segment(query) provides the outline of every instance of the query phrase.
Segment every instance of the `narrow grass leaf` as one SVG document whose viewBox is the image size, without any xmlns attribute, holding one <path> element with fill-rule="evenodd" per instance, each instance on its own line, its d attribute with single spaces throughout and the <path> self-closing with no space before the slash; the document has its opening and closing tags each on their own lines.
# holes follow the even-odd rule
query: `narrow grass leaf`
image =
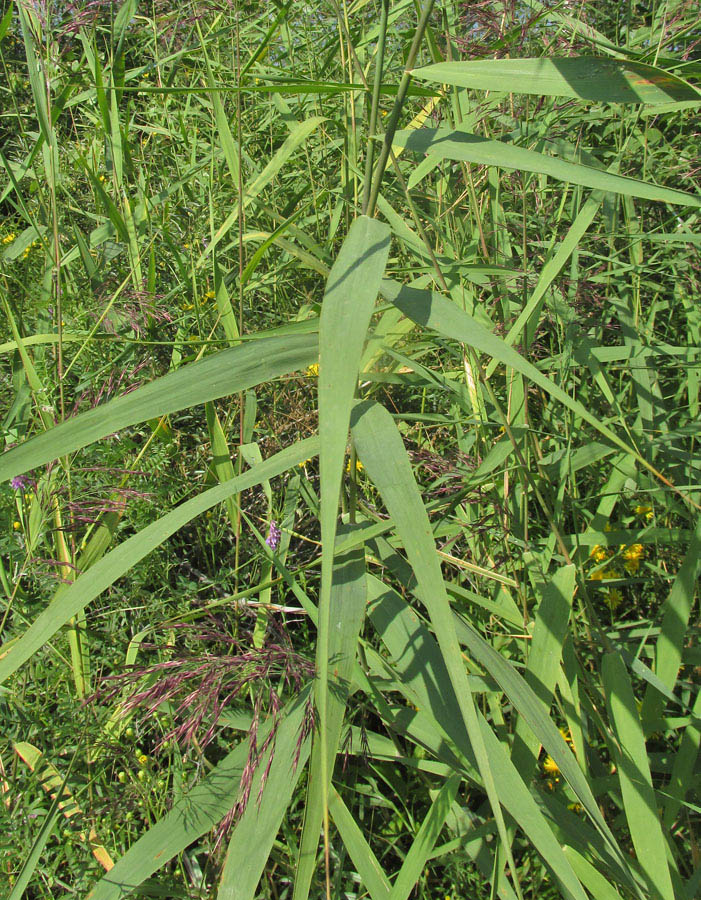
<svg viewBox="0 0 701 900">
<path fill-rule="evenodd" d="M 70 585 L 61 587 L 48 607 L 38 616 L 30 627 L 0 660 L 0 684 L 24 663 L 72 617 L 81 611 L 104 590 L 129 571 L 134 565 L 195 517 L 239 492 L 278 475 L 317 453 L 318 439 L 310 437 L 275 455 L 262 464 L 223 484 L 212 488 L 184 503 L 124 542 L 99 560 Z"/>
<path fill-rule="evenodd" d="M 350 812 L 335 788 L 332 785 L 329 794 L 329 809 L 342 840 L 361 879 L 368 891 L 372 900 L 387 900 L 391 890 L 389 881 L 376 857 Z"/>
<path fill-rule="evenodd" d="M 657 801 L 652 783 L 644 737 L 629 676 L 625 666 L 617 654 L 609 653 L 603 657 L 602 676 L 611 725 L 614 730 L 617 772 L 623 801 L 623 807 L 638 862 L 647 879 L 650 895 L 657 900 L 674 900 L 674 892 L 667 860 L 667 850 L 657 811 Z"/>
<path fill-rule="evenodd" d="M 598 190 L 697 208 L 701 207 L 701 198 L 692 194 L 604 171 L 590 166 L 574 163 L 498 140 L 492 140 L 473 134 L 448 128 L 431 129 L 423 128 L 413 131 L 403 130 L 396 133 L 394 142 L 419 154 L 427 154 L 440 158 L 547 175 L 558 180 Z"/>
<path fill-rule="evenodd" d="M 427 513 L 421 499 L 401 437 L 389 413 L 377 404 L 366 402 L 355 405 L 353 416 L 352 432 L 360 456 L 373 482 L 379 490 L 405 548 L 417 581 L 418 593 L 429 612 L 454 691 L 459 701 L 461 717 L 473 746 L 478 766 L 514 876 L 516 892 L 520 894 L 515 868 L 508 844 L 505 825 L 490 763 L 478 723 L 474 701 L 467 677 Z"/>
<path fill-rule="evenodd" d="M 249 742 L 244 738 L 206 777 L 175 803 L 172 809 L 133 844 L 126 853 L 86 896 L 86 900 L 119 900 L 128 896 L 148 878 L 175 856 L 219 823 L 237 802 L 241 779 L 249 753 Z M 278 730 L 283 733 L 298 733 L 310 689 L 306 689 L 279 714 Z M 269 720 L 259 728 L 259 741 L 265 741 L 272 724 Z"/>
<path fill-rule="evenodd" d="M 251 798 L 240 820 L 234 829 L 229 842 L 217 894 L 217 900 L 254 900 L 259 882 L 281 823 L 309 754 L 310 739 L 302 734 L 304 718 L 308 712 L 304 702 L 309 696 L 312 689 L 306 688 L 301 694 L 279 728 L 270 752 L 272 759 L 259 803 L 257 799 L 266 766 L 266 759 L 260 760 L 251 788 Z"/>
<path fill-rule="evenodd" d="M 658 471 L 633 448 L 624 442 L 581 403 L 570 396 L 500 338 L 458 306 L 436 292 L 402 286 L 386 278 L 382 286 L 382 294 L 406 315 L 418 324 L 436 331 L 449 338 L 464 342 L 478 351 L 486 353 L 519 372 L 536 384 L 593 427 L 613 444 L 626 452 L 657 477 L 668 483 Z"/>
<path fill-rule="evenodd" d="M 434 847 L 449 814 L 462 779 L 459 774 L 453 774 L 445 782 L 435 797 L 423 822 L 411 845 L 389 895 L 389 900 L 407 900 L 417 882 Z"/>
<path fill-rule="evenodd" d="M 315 361 L 317 356 L 317 335 L 286 335 L 261 340 L 225 350 L 166 375 L 123 396 L 76 416 L 14 448 L 0 457 L 0 482 L 44 464 L 60 456 L 73 452 L 122 428 L 244 390 L 289 372 L 301 369 Z"/>
<path fill-rule="evenodd" d="M 333 775 L 334 762 L 338 749 L 344 714 L 356 661 L 356 649 L 365 614 L 366 598 L 366 587 L 364 546 L 360 544 L 342 554 L 336 551 L 330 600 L 329 621 L 328 658 L 331 669 L 329 673 L 326 726 L 326 754 L 329 778 Z M 307 898 L 316 862 L 316 855 L 323 818 L 324 793 L 322 787 L 321 732 L 315 736 L 311 760 L 304 820 L 293 898 Z M 340 525 L 338 531 L 339 538 L 352 536 L 360 530 L 358 526 Z"/>
<path fill-rule="evenodd" d="M 368 577 L 369 598 L 368 615 L 391 656 L 398 687 L 409 702 L 419 708 L 419 713 L 409 709 L 402 712 L 413 719 L 409 725 L 421 744 L 430 747 L 438 759 L 444 759 L 454 767 L 446 737 L 461 755 L 462 768 L 469 777 L 480 781 L 473 745 L 462 726 L 459 702 L 452 686 L 441 651 L 434 637 L 403 598 L 373 577 Z M 483 741 L 493 765 L 494 778 L 505 807 L 571 897 L 584 898 L 584 894 L 568 862 L 564 859 L 559 842 L 506 752 L 482 716 L 478 713 Z"/>
<path fill-rule="evenodd" d="M 701 516 L 692 535 L 688 549 L 663 607 L 660 633 L 656 643 L 655 668 L 655 675 L 670 692 L 675 689 L 691 612 L 694 602 L 695 593 L 698 587 L 698 574 L 701 569 Z M 644 723 L 659 718 L 664 706 L 664 695 L 658 691 L 650 684 L 646 690 L 641 715 Z"/>
<path fill-rule="evenodd" d="M 33 842 L 20 871 L 17 875 L 12 889 L 7 896 L 7 900 L 22 900 L 38 866 L 47 843 L 55 828 L 59 818 L 58 802 L 54 801 L 48 814 L 44 820 L 39 832 Z"/>
<path fill-rule="evenodd" d="M 250 204 L 275 177 L 283 167 L 287 161 L 306 140 L 309 136 L 325 119 L 321 116 L 315 116 L 299 124 L 292 132 L 259 174 L 250 182 L 244 186 L 243 198 L 242 202 L 244 207 Z M 202 265 L 212 251 L 238 220 L 239 214 L 239 204 L 237 203 L 224 221 L 215 232 L 210 242 L 197 261 L 198 269 Z"/>
<path fill-rule="evenodd" d="M 576 57 L 479 60 L 439 63 L 414 69 L 412 74 L 416 78 L 483 90 L 574 98 L 609 103 L 658 103 L 695 100 L 701 104 L 701 93 L 679 77 L 654 66 L 628 60 L 581 56 Z"/>
<path fill-rule="evenodd" d="M 537 609 L 533 637 L 524 678 L 535 694 L 541 701 L 544 713 L 549 712 L 558 677 L 564 642 L 568 633 L 568 625 L 575 585 L 575 565 L 569 565 L 559 569 L 548 582 L 541 587 L 541 598 Z M 515 732 L 512 759 L 520 773 L 525 777 L 530 775 L 539 751 L 539 740 L 531 730 L 523 728 L 523 720 L 519 718 Z"/>
<path fill-rule="evenodd" d="M 610 880 L 601 873 L 581 854 L 572 847 L 565 845 L 563 849 L 564 854 L 582 883 L 596 900 L 622 900 L 621 896 Z"/>
</svg>

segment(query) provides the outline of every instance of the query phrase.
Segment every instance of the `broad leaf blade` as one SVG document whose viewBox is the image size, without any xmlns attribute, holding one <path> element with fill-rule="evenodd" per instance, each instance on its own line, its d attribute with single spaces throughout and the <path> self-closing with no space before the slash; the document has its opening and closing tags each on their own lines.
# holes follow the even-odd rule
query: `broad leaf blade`
<svg viewBox="0 0 701 900">
<path fill-rule="evenodd" d="M 14 642 L 8 652 L 0 657 L 0 684 L 24 663 L 70 619 L 81 611 L 104 590 L 125 574 L 140 560 L 195 517 L 239 492 L 280 474 L 305 459 L 315 454 L 319 444 L 314 437 L 298 443 L 274 456 L 262 464 L 223 484 L 212 488 L 184 503 L 124 542 L 102 558 L 70 585 L 57 593 L 54 600 L 38 617 L 18 641 Z"/>
<path fill-rule="evenodd" d="M 388 225 L 362 215 L 354 221 L 329 275 L 319 323 L 319 375 L 318 394 L 320 451 L 322 570 L 317 643 L 317 681 L 316 700 L 319 716 L 320 752 L 320 774 L 325 808 L 332 761 L 328 758 L 329 698 L 329 666 L 331 611 L 330 607 L 338 506 L 348 434 L 362 351 L 387 260 L 390 242 Z"/>
<path fill-rule="evenodd" d="M 594 167 L 571 162 L 501 141 L 489 139 L 463 131 L 446 128 L 432 129 L 422 128 L 414 131 L 403 130 L 396 133 L 394 140 L 396 144 L 418 153 L 431 155 L 439 158 L 499 167 L 506 169 L 545 174 L 558 180 L 598 190 L 697 208 L 701 207 L 701 198 L 691 194 L 608 172 Z"/>
<path fill-rule="evenodd" d="M 659 103 L 694 100 L 701 103 L 701 94 L 693 87 L 675 75 L 653 66 L 629 60 L 617 60 L 604 57 L 564 57 L 560 58 L 539 58 L 482 60 L 439 63 L 412 70 L 415 78 L 483 90 L 566 97 L 610 103 Z"/>
<path fill-rule="evenodd" d="M 356 657 L 358 637 L 362 627 L 367 599 L 364 548 L 362 544 L 341 554 L 337 551 L 334 562 L 333 579 L 330 601 L 328 653 L 330 668 L 327 707 L 326 750 L 330 777 L 332 776 Z M 304 826 L 301 840 L 293 898 L 307 898 L 315 866 L 317 849 L 323 817 L 323 796 L 321 770 L 321 735 L 317 734 L 314 741 L 307 792 Z M 352 526 L 339 526 L 339 537 L 353 535 L 358 529 Z"/>
<path fill-rule="evenodd" d="M 231 836 L 218 889 L 217 900 L 253 900 L 261 877 L 285 812 L 291 801 L 293 793 L 309 753 L 310 738 L 303 736 L 303 723 L 308 711 L 305 705 L 311 689 L 305 689 L 280 726 L 272 748 L 272 762 L 265 781 L 261 799 L 257 800 L 267 760 L 260 760 L 251 788 L 251 797 L 241 818 Z"/>
<path fill-rule="evenodd" d="M 628 673 L 620 657 L 614 653 L 604 655 L 602 667 L 603 682 L 610 718 L 616 741 L 617 771 L 623 802 L 623 806 L 639 865 L 646 875 L 651 896 L 660 900 L 674 900 L 674 892 L 667 860 L 667 850 L 657 810 L 657 802 L 652 782 L 645 742 Z"/>
<path fill-rule="evenodd" d="M 144 386 L 66 421 L 0 456 L 0 482 L 79 449 L 122 428 L 244 390 L 284 374 L 304 368 L 317 358 L 317 336 L 312 335 L 288 335 L 263 339 L 225 350 L 166 375 Z"/>
<path fill-rule="evenodd" d="M 416 577 L 419 595 L 429 612 L 453 689 L 458 700 L 462 720 L 473 747 L 478 766 L 510 865 L 515 880 L 515 871 L 493 773 L 478 720 L 474 701 L 467 677 L 427 513 L 421 499 L 401 437 L 389 413 L 377 404 L 366 402 L 356 404 L 353 415 L 352 432 L 360 456 L 371 478 L 377 487 L 394 522 Z M 516 889 L 519 894 L 518 882 L 514 880 Z"/>
</svg>

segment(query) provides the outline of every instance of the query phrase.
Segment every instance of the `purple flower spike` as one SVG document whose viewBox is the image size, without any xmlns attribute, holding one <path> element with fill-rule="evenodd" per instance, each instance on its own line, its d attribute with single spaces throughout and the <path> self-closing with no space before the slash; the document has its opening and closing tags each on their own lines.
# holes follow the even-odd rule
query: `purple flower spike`
<svg viewBox="0 0 701 900">
<path fill-rule="evenodd" d="M 274 520 L 270 523 L 268 535 L 265 542 L 266 544 L 271 550 L 276 551 L 279 545 L 281 535 L 281 531 Z"/>
<path fill-rule="evenodd" d="M 19 491 L 23 490 L 31 485 L 31 480 L 26 476 L 22 475 L 18 475 L 11 479 L 11 486 L 14 490 Z"/>
</svg>

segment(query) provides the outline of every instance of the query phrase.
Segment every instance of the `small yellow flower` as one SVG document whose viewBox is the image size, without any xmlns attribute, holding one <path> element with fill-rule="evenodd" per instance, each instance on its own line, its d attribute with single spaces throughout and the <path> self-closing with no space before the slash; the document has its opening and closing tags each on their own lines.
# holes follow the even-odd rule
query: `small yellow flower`
<svg viewBox="0 0 701 900">
<path fill-rule="evenodd" d="M 639 543 L 636 543 L 623 550 L 623 557 L 627 560 L 638 560 L 644 556 L 644 549 L 643 545 Z"/>
<path fill-rule="evenodd" d="M 623 601 L 623 596 L 621 591 L 616 588 L 610 588 L 604 598 L 607 605 L 612 612 L 613 612 L 620 606 Z"/>
<path fill-rule="evenodd" d="M 568 804 L 568 810 L 578 813 L 582 811 L 582 807 L 580 803 L 575 802 L 573 803 Z"/>
<path fill-rule="evenodd" d="M 359 473 L 363 471 L 364 469 L 363 463 L 358 459 L 356 457 L 356 472 Z M 349 475 L 351 471 L 351 460 L 349 459 L 346 466 L 346 471 Z"/>
<path fill-rule="evenodd" d="M 214 299 L 215 295 L 215 294 L 214 290 L 210 290 L 205 293 L 203 297 L 203 301 L 206 301 Z"/>
<path fill-rule="evenodd" d="M 639 516 L 643 517 L 646 521 L 650 521 L 653 517 L 653 510 L 651 506 L 642 504 L 639 504 L 634 507 L 634 513 Z"/>
<path fill-rule="evenodd" d="M 19 530 L 21 527 L 21 523 L 18 521 L 14 521 L 13 524 L 13 529 L 15 530 Z"/>
<path fill-rule="evenodd" d="M 573 739 L 569 730 L 569 729 L 563 727 L 559 729 L 559 731 L 565 742 L 571 747 L 573 747 Z"/>
<path fill-rule="evenodd" d="M 319 363 L 314 363 L 307 367 L 305 374 L 310 377 L 318 377 L 319 373 Z"/>
<path fill-rule="evenodd" d="M 297 464 L 301 468 L 306 468 L 307 463 L 313 462 L 313 458 L 308 458 Z"/>
<path fill-rule="evenodd" d="M 543 771 L 547 774 L 552 776 L 559 774 L 560 770 L 557 764 L 552 757 L 548 755 L 545 760 L 543 764 Z"/>
<path fill-rule="evenodd" d="M 140 766 L 144 767 L 148 765 L 149 759 L 147 755 L 143 753 L 141 753 L 137 758 L 137 760 Z"/>
<path fill-rule="evenodd" d="M 602 562 L 608 557 L 608 553 L 606 549 L 600 545 L 596 544 L 592 549 L 590 553 L 590 558 L 594 559 L 595 562 Z"/>
<path fill-rule="evenodd" d="M 9 233 L 3 237 L 1 241 L 2 244 L 5 245 L 10 243 L 14 241 L 16 237 L 16 233 Z"/>
<path fill-rule="evenodd" d="M 624 568 L 628 573 L 632 575 L 637 573 L 640 567 L 640 558 L 633 558 L 625 561 L 624 564 Z"/>
</svg>

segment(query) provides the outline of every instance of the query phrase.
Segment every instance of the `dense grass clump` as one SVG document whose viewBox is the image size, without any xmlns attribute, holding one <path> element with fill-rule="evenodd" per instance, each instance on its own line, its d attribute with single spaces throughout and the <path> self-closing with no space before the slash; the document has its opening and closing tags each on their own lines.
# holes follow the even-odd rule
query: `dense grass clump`
<svg viewBox="0 0 701 900">
<path fill-rule="evenodd" d="M 701 78 L 697 9 L 687 0 L 575 3 L 427 0 L 164 4 L 6 0 L 0 7 L 0 671 L 0 883 L 9 898 L 372 898 L 442 897 L 693 900 L 700 892 L 698 753 L 701 742 L 697 598 L 701 534 L 698 444 L 701 353 L 698 118 Z"/>
</svg>

